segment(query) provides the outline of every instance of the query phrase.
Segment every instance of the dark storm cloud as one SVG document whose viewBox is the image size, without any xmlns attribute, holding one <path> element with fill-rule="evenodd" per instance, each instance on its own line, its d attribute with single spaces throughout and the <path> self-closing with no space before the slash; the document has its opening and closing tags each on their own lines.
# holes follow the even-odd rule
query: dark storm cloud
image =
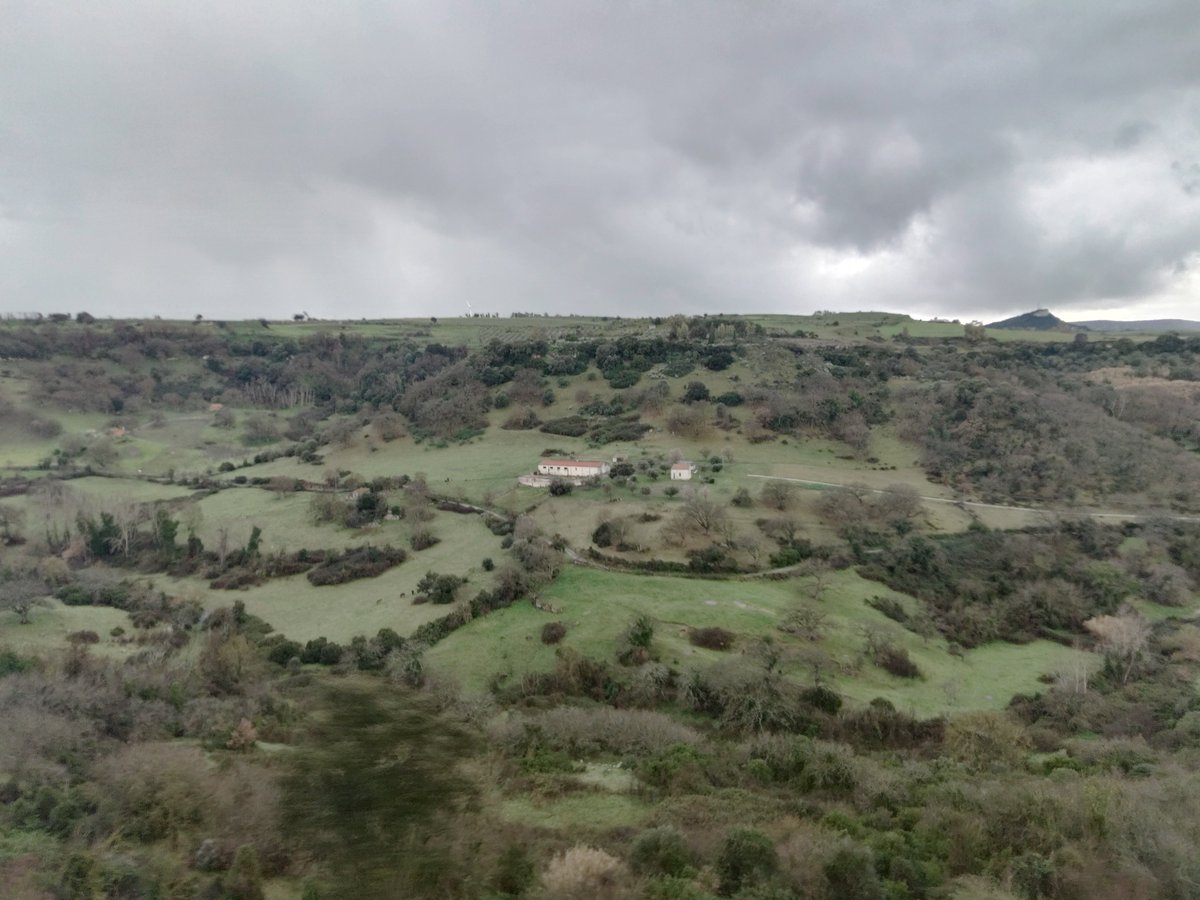
<svg viewBox="0 0 1200 900">
<path fill-rule="evenodd" d="M 1200 184 L 1200 19 L 1191 3 L 955 4 L 411 3 L 293 3 L 270 4 L 9 4 L 0 20 L 0 309 L 223 316 L 445 314 L 474 309 L 636 312 L 889 308 L 980 318 L 1047 304 L 1060 311 L 1144 305 L 1160 314 L 1195 315 Z"/>
</svg>

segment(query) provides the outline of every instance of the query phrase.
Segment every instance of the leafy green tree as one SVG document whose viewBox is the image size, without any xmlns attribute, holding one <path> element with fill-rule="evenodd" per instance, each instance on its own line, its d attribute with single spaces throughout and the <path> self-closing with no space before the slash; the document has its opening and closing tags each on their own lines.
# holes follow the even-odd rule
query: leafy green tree
<svg viewBox="0 0 1200 900">
<path fill-rule="evenodd" d="M 234 900 L 263 900 L 262 874 L 258 856 L 253 846 L 244 845 L 237 848 L 226 882 L 227 893 Z"/>
<path fill-rule="evenodd" d="M 691 853 L 683 835 L 678 829 L 668 825 L 649 829 L 641 833 L 635 840 L 632 846 L 630 860 L 633 870 L 640 874 L 657 874 L 675 876 L 685 875 L 690 869 L 692 861 Z"/>
<path fill-rule="evenodd" d="M 720 878 L 719 893 L 723 896 L 735 895 L 744 888 L 764 880 L 774 874 L 778 867 L 778 858 L 773 843 L 765 834 L 755 829 L 740 827 L 732 830 L 726 838 L 717 865 L 717 872 Z"/>
<path fill-rule="evenodd" d="M 84 853 L 76 852 L 69 856 L 64 867 L 60 880 L 58 896 L 70 900 L 87 900 L 95 896 L 93 886 L 95 865 L 91 857 Z"/>
<path fill-rule="evenodd" d="M 402 888 L 405 876 L 422 866 L 421 837 L 439 813 L 450 813 L 473 793 L 469 782 L 456 771 L 456 764 L 470 752 L 473 745 L 465 732 L 436 713 L 428 699 L 408 692 L 340 686 L 329 689 L 283 779 L 283 820 L 285 830 L 327 863 L 336 876 L 333 897 L 381 898 L 407 895 Z"/>
<path fill-rule="evenodd" d="M 170 518 L 166 511 L 161 509 L 156 512 L 155 521 L 155 538 L 160 553 L 168 559 L 174 558 L 177 549 L 175 542 L 180 522 Z"/>
</svg>

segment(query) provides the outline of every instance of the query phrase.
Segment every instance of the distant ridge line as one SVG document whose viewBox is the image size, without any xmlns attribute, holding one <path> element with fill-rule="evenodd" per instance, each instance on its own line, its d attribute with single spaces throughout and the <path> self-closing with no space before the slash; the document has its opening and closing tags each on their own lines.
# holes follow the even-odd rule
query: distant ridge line
<svg viewBox="0 0 1200 900">
<path fill-rule="evenodd" d="M 1072 332 L 1143 332 L 1200 331 L 1200 321 L 1180 319 L 1163 319 L 1123 321 L 1117 320 L 1095 320 L 1068 322 L 1057 317 L 1049 309 L 1039 309 L 987 324 L 986 328 L 1005 330 L 1030 330 Z"/>
</svg>

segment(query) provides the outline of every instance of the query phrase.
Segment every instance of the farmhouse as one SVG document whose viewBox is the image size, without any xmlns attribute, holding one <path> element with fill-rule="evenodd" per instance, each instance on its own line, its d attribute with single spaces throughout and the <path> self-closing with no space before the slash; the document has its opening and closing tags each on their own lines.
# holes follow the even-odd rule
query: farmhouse
<svg viewBox="0 0 1200 900">
<path fill-rule="evenodd" d="M 671 480 L 691 480 L 696 470 L 696 466 L 690 462 L 684 461 L 680 461 L 672 464 L 670 474 Z"/>
<path fill-rule="evenodd" d="M 539 475 L 572 478 L 584 478 L 597 477 L 607 474 L 610 470 L 610 463 L 605 461 L 547 458 L 541 460 L 536 468 Z"/>
</svg>

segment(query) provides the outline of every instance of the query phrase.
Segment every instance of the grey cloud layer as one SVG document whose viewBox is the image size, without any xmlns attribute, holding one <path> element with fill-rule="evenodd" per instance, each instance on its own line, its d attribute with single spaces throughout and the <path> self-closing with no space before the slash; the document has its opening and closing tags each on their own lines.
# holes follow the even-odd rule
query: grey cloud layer
<svg viewBox="0 0 1200 900">
<path fill-rule="evenodd" d="M 804 4 L 546 3 L 493 3 L 10 4 L 0 19 L 0 310 L 88 309 L 99 314 L 365 316 L 521 310 L 636 312 L 889 308 L 974 318 L 1051 304 L 1058 312 L 1157 301 L 1157 312 L 1200 316 L 1194 269 L 1200 262 L 1200 16 L 1192 3 Z"/>
</svg>

